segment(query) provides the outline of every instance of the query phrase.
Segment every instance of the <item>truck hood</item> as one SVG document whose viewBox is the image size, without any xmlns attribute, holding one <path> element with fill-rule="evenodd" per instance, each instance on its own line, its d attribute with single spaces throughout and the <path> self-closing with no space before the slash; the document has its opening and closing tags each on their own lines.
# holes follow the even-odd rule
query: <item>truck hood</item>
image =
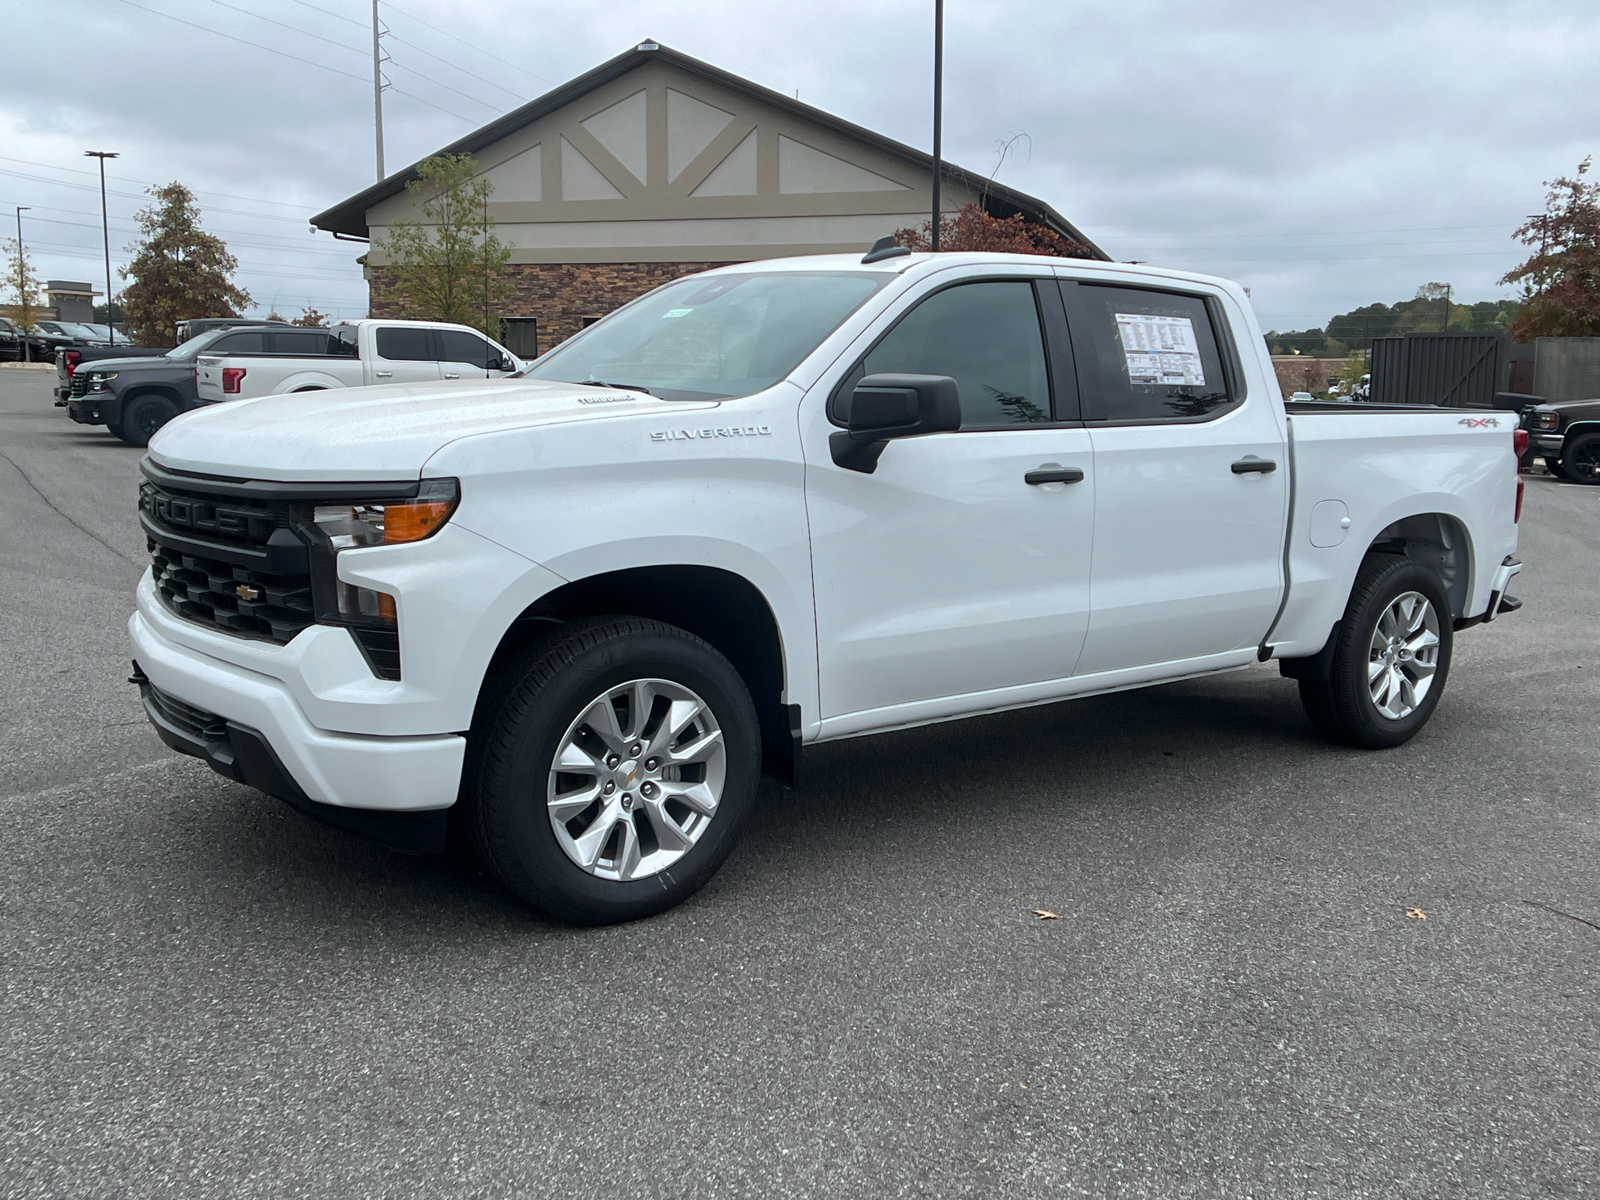
<svg viewBox="0 0 1600 1200">
<path fill-rule="evenodd" d="M 165 369 L 175 365 L 163 355 L 134 357 L 94 358 L 81 363 L 78 369 L 86 372 L 112 370 L 118 372 L 143 368 Z"/>
<path fill-rule="evenodd" d="M 171 420 L 151 440 L 148 451 L 155 462 L 171 469 L 225 476 L 291 482 L 392 480 L 418 477 L 424 463 L 447 443 L 473 435 L 655 412 L 678 413 L 716 407 L 715 401 L 663 401 L 646 393 L 553 381 L 501 379 L 421 382 L 296 393 L 207 405 Z"/>
</svg>

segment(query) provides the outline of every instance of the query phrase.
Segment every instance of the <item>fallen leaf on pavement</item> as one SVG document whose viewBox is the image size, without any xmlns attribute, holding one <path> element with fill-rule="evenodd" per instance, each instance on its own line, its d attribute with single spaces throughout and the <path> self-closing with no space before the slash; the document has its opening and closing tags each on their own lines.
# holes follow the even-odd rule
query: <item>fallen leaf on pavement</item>
<svg viewBox="0 0 1600 1200">
<path fill-rule="evenodd" d="M 1060 919 L 1056 913 L 1047 910 L 1039 909 L 1034 909 L 1034 914 L 1042 920 L 1051 920 Z"/>
<path fill-rule="evenodd" d="M 1419 908 L 1411 908 L 1406 911 L 1406 916 L 1411 919 L 1421 920 L 1425 920 L 1427 916 L 1426 912 Z"/>
</svg>

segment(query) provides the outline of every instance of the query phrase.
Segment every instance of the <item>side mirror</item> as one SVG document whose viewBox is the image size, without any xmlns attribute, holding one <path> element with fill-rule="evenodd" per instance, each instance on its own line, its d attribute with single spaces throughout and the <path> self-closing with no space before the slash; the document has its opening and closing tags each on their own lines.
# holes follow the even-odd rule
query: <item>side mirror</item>
<svg viewBox="0 0 1600 1200">
<path fill-rule="evenodd" d="M 959 429 L 961 422 L 958 385 L 948 376 L 913 374 L 875 374 L 864 377 L 852 392 L 844 415 L 847 429 L 830 435 L 830 451 L 836 466 L 869 474 L 874 472 L 879 458 L 890 439 Z"/>
</svg>

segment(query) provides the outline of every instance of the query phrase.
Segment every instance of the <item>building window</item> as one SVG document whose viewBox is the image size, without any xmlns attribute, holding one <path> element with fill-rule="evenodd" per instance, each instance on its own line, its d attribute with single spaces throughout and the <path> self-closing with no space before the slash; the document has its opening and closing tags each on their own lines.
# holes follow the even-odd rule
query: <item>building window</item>
<svg viewBox="0 0 1600 1200">
<path fill-rule="evenodd" d="M 530 361 L 538 356 L 538 319 L 534 317 L 507 317 L 501 319 L 502 335 L 501 340 L 506 349 L 523 361 Z"/>
</svg>

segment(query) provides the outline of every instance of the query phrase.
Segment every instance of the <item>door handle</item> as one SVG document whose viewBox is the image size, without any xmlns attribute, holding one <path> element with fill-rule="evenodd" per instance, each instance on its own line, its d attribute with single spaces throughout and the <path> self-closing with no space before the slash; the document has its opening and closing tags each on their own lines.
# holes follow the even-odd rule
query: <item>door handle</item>
<svg viewBox="0 0 1600 1200">
<path fill-rule="evenodd" d="M 384 378 L 389 378 L 393 376 L 393 371 L 375 371 L 375 377 Z"/>
<path fill-rule="evenodd" d="M 443 378 L 448 379 L 460 379 L 460 373 L 444 373 Z"/>
<path fill-rule="evenodd" d="M 1052 483 L 1075 483 L 1084 480 L 1084 472 L 1077 468 L 1053 468 L 1028 471 L 1024 477 L 1026 484 L 1035 486 Z"/>
<path fill-rule="evenodd" d="M 1269 473 L 1275 471 L 1277 466 L 1275 461 L 1250 457 L 1231 463 L 1231 469 L 1234 474 L 1239 475 L 1250 473 Z"/>
</svg>

